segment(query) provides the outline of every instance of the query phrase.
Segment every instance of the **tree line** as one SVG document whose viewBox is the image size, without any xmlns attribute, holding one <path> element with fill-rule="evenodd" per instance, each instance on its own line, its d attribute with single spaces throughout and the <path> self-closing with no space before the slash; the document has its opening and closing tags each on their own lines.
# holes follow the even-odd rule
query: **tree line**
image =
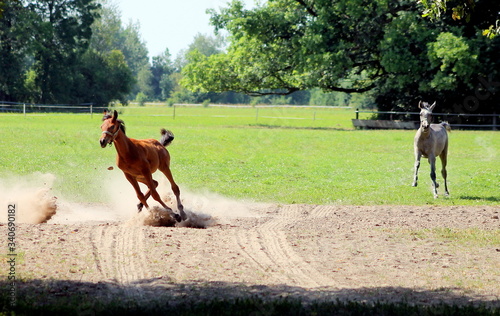
<svg viewBox="0 0 500 316">
<path fill-rule="evenodd" d="M 123 24 L 119 9 L 111 2 L 104 0 L 38 0 L 34 1 L 12 0 L 2 0 L 0 4 L 0 101 L 21 102 L 43 104 L 69 104 L 92 103 L 99 106 L 106 106 L 114 101 L 126 104 L 130 101 L 137 101 L 141 103 L 148 101 L 163 101 L 169 103 L 199 103 L 206 102 L 231 103 L 249 103 L 253 100 L 247 95 L 230 91 L 222 92 L 191 92 L 180 84 L 188 53 L 195 50 L 207 56 L 222 53 L 226 43 L 223 37 L 199 34 L 195 36 L 192 43 L 174 59 L 167 48 L 164 53 L 149 59 L 147 47 L 141 37 L 139 24 L 131 22 Z M 269 97 L 258 101 L 271 103 L 273 98 Z M 281 102 L 289 102 L 292 98 L 285 98 Z"/>
<path fill-rule="evenodd" d="M 102 106 L 117 101 L 125 104 L 129 101 L 163 101 L 169 103 L 213 102 L 220 103 L 258 103 L 375 106 L 382 110 L 413 110 L 418 100 L 438 101 L 442 112 L 485 113 L 498 113 L 500 77 L 500 38 L 492 25 L 498 25 L 500 3 L 496 0 L 457 0 L 449 7 L 435 7 L 432 0 L 269 0 L 247 10 L 240 1 L 234 0 L 219 10 L 208 10 L 216 35 L 197 35 L 191 44 L 174 59 L 168 51 L 149 59 L 147 48 L 140 35 L 140 25 L 132 22 L 123 24 L 118 8 L 105 0 L 2 0 L 0 6 L 0 100 L 20 102 L 74 104 L 88 102 Z"/>
<path fill-rule="evenodd" d="M 240 1 L 235 0 L 225 8 L 211 11 L 211 20 L 217 31 L 228 31 L 230 44 L 226 52 L 208 57 L 195 52 L 189 55 L 189 62 L 183 72 L 185 86 L 195 91 L 222 91 L 231 90 L 253 95 L 289 95 L 296 92 L 317 89 L 327 92 L 343 92 L 352 96 L 361 93 L 381 110 L 415 110 L 418 100 L 438 101 L 439 112 L 464 113 L 498 113 L 500 101 L 500 40 L 494 26 L 499 24 L 500 0 L 457 0 L 436 9 L 433 4 L 447 1 L 376 0 L 270 0 L 253 9 L 246 9 Z M 475 119 L 487 121 L 492 117 Z"/>
</svg>

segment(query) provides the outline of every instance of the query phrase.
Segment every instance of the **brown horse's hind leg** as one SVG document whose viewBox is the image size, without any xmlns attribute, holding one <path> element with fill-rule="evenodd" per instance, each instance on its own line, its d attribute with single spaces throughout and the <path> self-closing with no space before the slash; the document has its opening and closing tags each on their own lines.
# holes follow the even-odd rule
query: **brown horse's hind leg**
<svg viewBox="0 0 500 316">
<path fill-rule="evenodd" d="M 144 195 L 146 200 L 150 197 L 151 193 L 151 191 L 148 186 L 148 189 Z M 139 213 L 142 210 L 143 206 L 144 206 L 142 202 L 140 202 L 137 206 Z M 138 178 L 138 181 L 147 185 L 146 181 L 141 177 L 142 178 Z M 158 182 L 154 180 L 153 179 L 154 187 L 157 188 L 158 186 Z"/>
<path fill-rule="evenodd" d="M 154 180 L 153 179 L 151 174 L 146 172 L 144 172 L 142 177 L 141 178 L 141 182 L 145 183 L 148 186 L 150 194 L 153 198 L 154 199 L 158 202 L 167 210 L 172 211 L 161 199 L 161 198 L 156 189 L 156 187 L 158 183 Z M 179 222 L 182 220 L 182 217 L 177 214 L 173 213 L 174 218 Z"/>
<path fill-rule="evenodd" d="M 187 216 L 185 212 L 184 213 L 184 208 L 181 201 L 180 196 L 180 190 L 178 186 L 175 182 L 169 167 L 167 166 L 166 166 L 161 169 L 160 169 L 165 175 L 171 184 L 171 187 L 173 192 L 176 197 L 177 205 L 182 220 L 186 220 Z"/>
</svg>

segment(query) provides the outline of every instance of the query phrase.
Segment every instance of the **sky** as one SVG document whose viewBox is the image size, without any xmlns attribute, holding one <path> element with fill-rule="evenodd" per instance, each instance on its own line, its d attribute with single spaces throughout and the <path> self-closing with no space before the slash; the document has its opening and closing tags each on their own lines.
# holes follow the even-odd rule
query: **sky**
<svg viewBox="0 0 500 316">
<path fill-rule="evenodd" d="M 139 23 L 143 41 L 145 42 L 148 49 L 150 58 L 162 54 L 167 47 L 174 59 L 182 49 L 186 49 L 192 43 L 194 36 L 200 33 L 206 35 L 213 35 L 214 28 L 209 23 L 210 16 L 206 12 L 207 9 L 212 8 L 217 10 L 222 7 L 227 7 L 230 0 L 117 0 L 113 0 L 121 12 L 122 20 L 125 25 L 131 21 L 135 23 Z M 255 6 L 255 0 L 242 0 L 245 4 L 245 8 L 251 8 Z"/>
</svg>

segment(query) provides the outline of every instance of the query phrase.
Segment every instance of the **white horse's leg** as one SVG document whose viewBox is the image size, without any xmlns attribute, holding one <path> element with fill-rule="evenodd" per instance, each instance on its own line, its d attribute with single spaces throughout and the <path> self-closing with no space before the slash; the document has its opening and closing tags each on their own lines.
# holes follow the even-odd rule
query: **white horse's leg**
<svg viewBox="0 0 500 316">
<path fill-rule="evenodd" d="M 433 155 L 429 155 L 428 159 L 430 166 L 431 169 L 430 176 L 433 183 L 433 190 L 434 198 L 437 198 L 438 196 L 437 189 L 439 186 L 439 185 L 436 181 L 436 176 L 435 167 L 436 157 Z"/>
<path fill-rule="evenodd" d="M 445 150 L 440 156 L 441 161 L 442 165 L 441 173 L 444 180 L 445 191 L 445 195 L 448 196 L 449 194 L 447 186 L 447 172 L 446 168 L 447 162 L 447 153 Z"/>
<path fill-rule="evenodd" d="M 420 164 L 421 154 L 418 152 L 416 152 L 415 155 L 414 173 L 414 178 L 412 186 L 415 187 L 417 186 L 418 174 L 418 172 Z"/>
</svg>

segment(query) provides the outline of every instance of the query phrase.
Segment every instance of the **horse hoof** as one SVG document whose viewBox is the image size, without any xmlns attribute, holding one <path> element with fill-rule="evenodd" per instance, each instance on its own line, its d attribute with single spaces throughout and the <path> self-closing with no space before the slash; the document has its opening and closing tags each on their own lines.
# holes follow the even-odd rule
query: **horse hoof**
<svg viewBox="0 0 500 316">
<path fill-rule="evenodd" d="M 175 219 L 177 222 L 181 222 L 182 220 L 181 216 L 179 214 L 175 214 L 175 212 L 173 215 Z"/>
<path fill-rule="evenodd" d="M 180 210 L 180 216 L 182 219 L 183 220 L 187 220 L 187 216 L 185 212 L 182 210 Z"/>
<path fill-rule="evenodd" d="M 413 183 L 412 186 L 413 187 L 417 187 L 417 183 Z"/>
<path fill-rule="evenodd" d="M 143 208 L 144 205 L 141 203 L 137 204 L 138 213 L 139 212 L 141 212 Z"/>
</svg>

